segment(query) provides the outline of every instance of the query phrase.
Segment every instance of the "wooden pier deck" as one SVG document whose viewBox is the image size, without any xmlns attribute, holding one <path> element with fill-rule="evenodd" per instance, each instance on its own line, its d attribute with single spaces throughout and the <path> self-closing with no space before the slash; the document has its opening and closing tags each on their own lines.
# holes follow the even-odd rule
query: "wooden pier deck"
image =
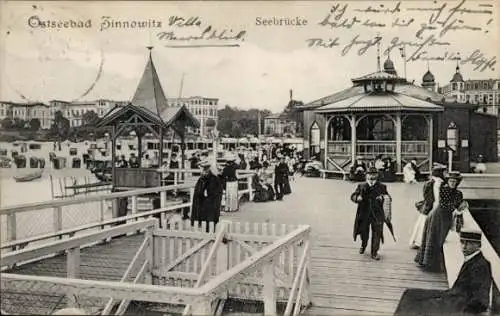
<svg viewBox="0 0 500 316">
<path fill-rule="evenodd" d="M 433 274 L 422 272 L 414 263 L 415 250 L 409 249 L 408 242 L 412 227 L 418 215 L 414 208 L 414 202 L 420 199 L 422 184 L 412 185 L 399 183 L 388 184 L 388 189 L 393 198 L 393 220 L 397 241 L 393 241 L 386 228 L 385 233 L 385 243 L 381 247 L 381 261 L 374 261 L 369 257 L 369 248 L 364 256 L 358 253 L 360 242 L 353 242 L 352 231 L 355 212 L 355 204 L 349 201 L 349 197 L 355 187 L 354 183 L 313 178 L 298 178 L 292 185 L 292 194 L 285 197 L 284 201 L 277 201 L 265 203 L 247 203 L 242 205 L 239 212 L 223 214 L 222 219 L 244 222 L 264 222 L 294 224 L 308 224 L 312 227 L 311 274 L 312 307 L 305 313 L 309 315 L 387 315 L 393 313 L 404 290 L 410 287 L 434 289 L 446 289 L 448 285 L 445 274 Z M 82 267 L 81 278 L 106 280 L 119 280 L 130 262 L 142 239 L 140 235 L 120 238 L 109 243 L 92 247 L 82 251 Z M 65 256 L 60 256 L 16 268 L 10 273 L 65 276 Z M 55 297 L 43 303 L 45 309 L 56 309 L 57 301 Z M 104 297 L 101 301 L 86 302 L 87 307 L 95 307 L 108 300 Z M 10 293 L 12 301 L 22 299 L 22 293 Z M 30 310 L 27 308 L 19 313 L 30 314 Z"/>
<path fill-rule="evenodd" d="M 415 201 L 420 200 L 422 192 L 422 184 L 411 185 L 400 183 L 388 183 L 388 190 L 393 199 L 393 222 L 397 243 L 393 240 L 386 227 L 384 231 L 385 242 L 380 249 L 381 261 L 374 261 L 369 257 L 369 248 L 363 256 L 359 254 L 360 241 L 354 242 L 352 236 L 356 205 L 349 200 L 350 194 L 354 191 L 356 184 L 350 182 L 311 178 L 298 178 L 292 185 L 292 194 L 284 197 L 284 201 L 264 203 L 251 203 L 243 205 L 240 212 L 224 214 L 227 219 L 237 221 L 273 222 L 291 224 L 306 224 L 312 227 L 311 274 L 312 307 L 308 310 L 307 315 L 389 315 L 394 312 L 404 290 L 411 287 L 433 289 L 448 289 L 448 283 L 444 274 L 433 274 L 421 271 L 413 261 L 416 251 L 409 249 L 408 243 L 414 223 L 418 216 L 414 206 Z"/>
</svg>

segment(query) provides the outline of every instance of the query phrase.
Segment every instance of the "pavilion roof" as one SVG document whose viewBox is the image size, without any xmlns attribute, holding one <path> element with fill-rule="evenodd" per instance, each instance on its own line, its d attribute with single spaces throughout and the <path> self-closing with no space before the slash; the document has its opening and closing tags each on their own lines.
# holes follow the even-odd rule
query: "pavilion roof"
<svg viewBox="0 0 500 316">
<path fill-rule="evenodd" d="M 334 102 L 315 109 L 314 111 L 319 113 L 340 112 L 385 111 L 413 111 L 424 112 L 443 111 L 443 107 L 434 103 L 418 99 L 401 93 L 387 92 L 383 93 L 371 92 L 353 96 Z"/>
<path fill-rule="evenodd" d="M 396 75 L 383 71 L 378 71 L 363 76 L 358 78 L 352 79 L 352 82 L 372 81 L 373 80 L 394 80 L 401 79 Z"/>
<path fill-rule="evenodd" d="M 167 128 L 180 120 L 184 123 L 185 126 L 189 126 L 197 128 L 200 124 L 197 119 L 193 116 L 185 106 L 177 107 L 169 106 L 159 79 L 151 54 L 151 47 L 149 57 L 143 73 L 131 102 L 125 106 L 117 106 L 110 110 L 98 123 L 98 127 L 114 125 L 123 122 L 134 113 L 149 122 L 162 127 Z"/>
<path fill-rule="evenodd" d="M 404 83 L 396 82 L 394 92 L 400 94 L 406 95 L 423 101 L 438 103 L 451 103 L 455 101 L 452 97 L 446 97 L 440 93 L 434 92 L 416 85 L 409 83 Z M 363 96 L 365 93 L 363 85 L 356 85 L 324 97 L 311 102 L 305 105 L 304 108 L 316 108 L 334 103 L 354 96 Z"/>
</svg>

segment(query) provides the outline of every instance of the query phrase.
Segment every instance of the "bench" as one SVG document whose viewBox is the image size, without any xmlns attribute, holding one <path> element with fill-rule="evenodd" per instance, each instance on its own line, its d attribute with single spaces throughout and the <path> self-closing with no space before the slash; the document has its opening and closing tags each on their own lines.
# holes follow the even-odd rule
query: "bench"
<svg viewBox="0 0 500 316">
<path fill-rule="evenodd" d="M 349 172 L 346 171 L 336 170 L 320 169 L 319 171 L 322 178 L 325 179 L 327 174 L 338 175 L 342 175 L 343 180 L 348 180 Z"/>
<path fill-rule="evenodd" d="M 451 288 L 455 282 L 462 266 L 464 262 L 464 258 L 462 253 L 459 235 L 456 231 L 450 231 L 443 247 L 448 284 L 448 286 Z M 500 259 L 492 246 L 483 233 L 481 250 L 484 256 L 491 264 L 493 281 L 491 292 L 490 310 L 493 314 L 497 314 L 500 310 L 500 294 L 498 290 L 498 285 L 500 285 Z M 464 222 L 464 229 L 472 229 L 481 231 L 479 226 L 469 212 L 465 211 L 463 214 Z"/>
</svg>

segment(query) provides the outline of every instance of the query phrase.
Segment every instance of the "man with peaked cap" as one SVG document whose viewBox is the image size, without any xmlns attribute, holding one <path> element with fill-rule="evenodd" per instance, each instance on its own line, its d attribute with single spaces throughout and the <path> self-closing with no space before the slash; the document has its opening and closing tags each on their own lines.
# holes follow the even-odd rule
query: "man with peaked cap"
<svg viewBox="0 0 500 316">
<path fill-rule="evenodd" d="M 202 169 L 202 173 L 195 186 L 193 197 L 191 217 L 191 224 L 194 225 L 195 221 L 198 221 L 198 226 L 203 221 L 207 222 L 207 233 L 209 228 L 208 222 L 218 223 L 220 215 L 221 202 L 223 190 L 221 180 L 211 170 L 211 165 L 209 161 L 202 161 L 199 165 Z"/>
<path fill-rule="evenodd" d="M 478 314 L 484 312 L 488 309 L 490 298 L 490 291 L 492 282 L 491 265 L 484 257 L 481 251 L 481 239 L 482 235 L 480 231 L 469 230 L 463 229 L 460 234 L 460 240 L 464 257 L 464 262 L 456 280 L 451 289 L 445 291 L 418 289 L 407 289 L 404 293 L 400 301 L 397 309 L 394 315 L 463 315 Z"/>
<path fill-rule="evenodd" d="M 350 197 L 353 202 L 358 204 L 354 226 L 353 237 L 355 242 L 358 234 L 361 238 L 362 243 L 359 251 L 360 255 L 364 253 L 368 244 L 370 227 L 372 232 L 371 243 L 371 258 L 375 260 L 380 260 L 378 253 L 380 246 L 380 242 L 383 242 L 383 227 L 385 219 L 385 215 L 383 207 L 384 196 L 388 194 L 386 186 L 378 181 L 378 170 L 372 167 L 367 170 L 366 177 L 366 182 L 358 185 L 355 191 Z"/>
</svg>

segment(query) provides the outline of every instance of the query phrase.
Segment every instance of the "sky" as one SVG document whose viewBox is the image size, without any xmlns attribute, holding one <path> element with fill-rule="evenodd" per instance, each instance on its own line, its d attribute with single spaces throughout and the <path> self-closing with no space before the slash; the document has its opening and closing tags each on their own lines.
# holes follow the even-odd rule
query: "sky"
<svg viewBox="0 0 500 316">
<path fill-rule="evenodd" d="M 293 98 L 307 103 L 351 86 L 351 79 L 377 71 L 377 45 L 371 45 L 359 56 L 360 43 L 348 50 L 348 45 L 357 36 L 358 41 L 374 41 L 378 35 L 381 65 L 387 57 L 386 50 L 396 38 L 406 42 L 407 59 L 421 46 L 428 56 L 455 56 L 459 51 L 461 72 L 465 79 L 500 78 L 497 61 L 500 50 L 498 29 L 499 7 L 494 1 L 392 1 L 360 1 L 277 2 L 149 2 L 90 1 L 82 2 L 24 2 L 0 1 L 0 101 L 94 100 L 100 98 L 116 100 L 131 100 L 149 55 L 146 46 L 153 46 L 152 57 L 167 97 L 196 96 L 219 98 L 219 106 L 229 105 L 241 108 L 259 108 L 279 112 L 289 101 L 289 90 L 293 90 Z M 455 71 L 457 60 L 428 61 L 420 59 L 406 61 L 406 77 L 418 85 L 428 66 L 440 85 L 448 84 Z M 225 29 L 228 36 L 244 31 L 244 35 L 236 39 L 201 39 L 188 41 L 159 38 L 159 34 L 172 32 L 175 37 L 199 36 L 208 26 L 220 33 Z M 103 28 L 103 16 L 110 21 L 148 21 L 150 28 Z M 42 27 L 40 21 L 67 22 L 90 21 L 91 28 Z M 259 21 L 274 18 L 307 21 L 307 25 L 257 25 Z M 399 75 L 404 77 L 404 62 L 397 45 L 389 54 Z M 168 25 L 173 17 L 192 18 L 190 26 Z M 339 45 L 329 48 L 308 45 L 336 39 Z M 414 19 L 407 27 L 392 25 L 397 18 L 400 23 Z M 423 24 L 431 28 L 424 31 L 421 38 L 416 37 Z M 423 43 L 432 36 L 435 44 Z M 367 27 L 371 22 L 386 26 Z M 435 16 L 442 7 L 441 14 L 433 21 Z M 213 44 L 220 47 L 198 47 Z M 180 87 L 184 73 L 182 93 Z M 192 47 L 170 47 L 181 45 Z"/>
</svg>

